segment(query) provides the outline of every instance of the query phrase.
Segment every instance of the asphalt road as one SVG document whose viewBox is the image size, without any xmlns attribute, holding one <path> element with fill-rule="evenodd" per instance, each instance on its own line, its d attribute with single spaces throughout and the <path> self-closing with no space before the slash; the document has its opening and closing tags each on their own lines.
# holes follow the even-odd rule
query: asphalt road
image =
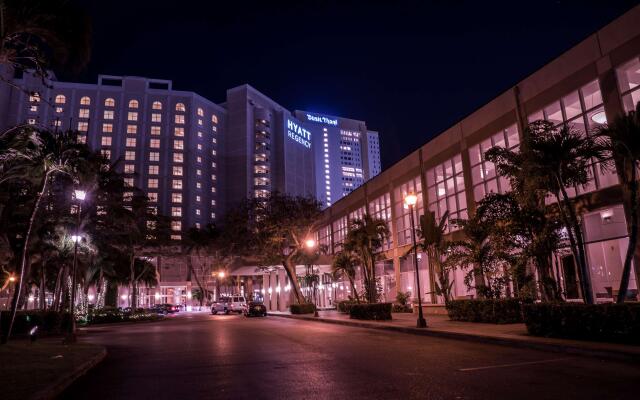
<svg viewBox="0 0 640 400">
<path fill-rule="evenodd" d="M 272 317 L 250 319 L 233 315 L 182 314 L 164 322 L 99 327 L 92 330 L 80 340 L 107 345 L 109 353 L 104 362 L 78 381 L 62 395 L 63 399 L 341 399 L 591 399 L 637 399 L 640 392 L 640 366 L 555 353 L 357 328 Z"/>
</svg>

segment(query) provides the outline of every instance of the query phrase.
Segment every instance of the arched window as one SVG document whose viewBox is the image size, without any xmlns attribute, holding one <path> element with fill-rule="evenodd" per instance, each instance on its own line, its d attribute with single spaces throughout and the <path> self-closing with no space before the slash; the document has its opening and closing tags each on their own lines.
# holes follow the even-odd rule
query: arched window
<svg viewBox="0 0 640 400">
<path fill-rule="evenodd" d="M 137 100 L 133 99 L 129 101 L 129 108 L 138 108 L 139 104 L 139 102 Z"/>
<path fill-rule="evenodd" d="M 90 105 L 91 103 L 91 99 L 87 96 L 85 96 L 81 98 L 80 103 L 82 105 Z"/>
<path fill-rule="evenodd" d="M 212 115 L 211 119 L 212 121 L 212 123 L 216 124 L 218 123 L 218 119 L 216 115 Z"/>
<path fill-rule="evenodd" d="M 197 111 L 197 115 L 199 116 L 203 116 L 204 114 L 203 110 L 202 108 L 198 108 Z"/>
<path fill-rule="evenodd" d="M 66 102 L 66 97 L 64 95 L 60 94 L 55 97 L 55 103 L 58 104 L 65 104 Z"/>
<path fill-rule="evenodd" d="M 152 104 L 152 109 L 157 110 L 162 110 L 162 103 L 158 101 L 154 101 Z"/>
<path fill-rule="evenodd" d="M 41 101 L 40 95 L 38 92 L 34 92 L 29 95 L 29 101 L 33 103 L 37 103 Z"/>
<path fill-rule="evenodd" d="M 112 98 L 108 98 L 104 100 L 104 105 L 108 107 L 114 107 L 115 105 L 115 100 Z"/>
<path fill-rule="evenodd" d="M 182 103 L 177 103 L 176 106 L 176 111 L 183 112 L 185 112 L 186 108 L 185 110 L 185 105 Z"/>
</svg>

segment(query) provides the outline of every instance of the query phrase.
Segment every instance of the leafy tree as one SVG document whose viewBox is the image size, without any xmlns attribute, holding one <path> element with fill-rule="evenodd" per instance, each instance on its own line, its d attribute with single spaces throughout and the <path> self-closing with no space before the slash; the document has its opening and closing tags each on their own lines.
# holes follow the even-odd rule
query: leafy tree
<svg viewBox="0 0 640 400">
<path fill-rule="evenodd" d="M 239 215 L 243 215 L 247 218 L 240 229 L 245 230 L 244 226 L 250 227 L 248 235 L 243 238 L 236 238 L 235 248 L 245 247 L 245 253 L 252 253 L 261 265 L 265 266 L 282 265 L 288 275 L 296 301 L 301 304 L 305 301 L 296 275 L 296 266 L 304 255 L 306 240 L 313 237 L 320 214 L 320 203 L 312 198 L 283 194 L 275 192 L 264 198 L 250 200 Z"/>
<path fill-rule="evenodd" d="M 345 250 L 351 252 L 357 256 L 362 267 L 366 298 L 369 303 L 377 303 L 378 291 L 375 273 L 375 264 L 378 254 L 382 247 L 384 240 L 389 234 L 389 230 L 386 223 L 383 219 L 373 218 L 369 214 L 365 214 L 361 219 L 356 219 L 351 222 L 343 245 Z"/>
<path fill-rule="evenodd" d="M 211 273 L 204 266 L 201 275 L 194 270 L 192 258 L 194 256 L 200 260 L 203 254 L 208 255 L 215 252 L 215 243 L 219 236 L 219 233 L 213 224 L 208 224 L 202 229 L 193 227 L 188 230 L 183 241 L 183 254 L 186 254 L 188 273 L 188 282 L 192 276 L 195 280 L 201 295 L 199 298 L 200 306 L 202 306 L 204 301 L 211 296 L 211 291 L 206 288 L 200 279 L 206 277 Z"/>
<path fill-rule="evenodd" d="M 605 150 L 611 157 L 604 163 L 608 167 L 615 167 L 621 186 L 623 194 L 623 203 L 628 227 L 629 241 L 622 271 L 620 287 L 616 301 L 619 303 L 624 302 L 627 294 L 630 275 L 634 255 L 640 259 L 640 250 L 638 244 L 638 235 L 640 192 L 638 186 L 638 169 L 640 165 L 640 101 L 636 106 L 636 110 L 618 117 L 610 124 L 599 129 L 596 134 Z M 640 282 L 640 266 L 636 266 L 636 282 Z"/>
<path fill-rule="evenodd" d="M 355 285 L 356 267 L 358 263 L 358 258 L 350 252 L 346 251 L 341 251 L 334 256 L 331 268 L 334 279 L 342 279 L 347 278 L 349 282 L 357 303 L 360 303 L 360 298 Z"/>
<path fill-rule="evenodd" d="M 430 272 L 430 276 L 436 276 L 437 280 L 433 284 L 436 294 L 442 296 L 446 302 L 452 300 L 451 291 L 454 281 L 450 279 L 450 272 L 455 266 L 450 263 L 446 263 L 444 257 L 447 251 L 449 244 L 444 238 L 447 222 L 449 215 L 447 210 L 436 224 L 435 214 L 432 211 L 420 216 L 420 226 L 418 232 L 419 239 L 416 246 L 427 254 Z"/>
</svg>

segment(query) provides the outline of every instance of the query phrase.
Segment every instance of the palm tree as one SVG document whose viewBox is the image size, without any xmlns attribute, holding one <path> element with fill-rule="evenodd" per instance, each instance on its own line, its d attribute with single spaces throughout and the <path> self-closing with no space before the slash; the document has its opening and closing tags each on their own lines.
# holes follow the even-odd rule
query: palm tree
<svg viewBox="0 0 640 400">
<path fill-rule="evenodd" d="M 334 279 L 342 279 L 346 277 L 349 281 L 357 303 L 360 303 L 360 299 L 355 285 L 356 267 L 358 260 L 353 254 L 347 251 L 341 251 L 336 254 L 333 260 L 332 266 L 331 266 Z"/>
<path fill-rule="evenodd" d="M 357 255 L 362 266 L 367 301 L 371 303 L 377 302 L 377 283 L 375 275 L 375 263 L 377 255 L 382 247 L 384 240 L 390 233 L 385 220 L 371 217 L 369 214 L 364 214 L 362 218 L 351 221 L 344 243 L 344 249 Z"/>
<path fill-rule="evenodd" d="M 17 301 L 20 297 L 23 289 L 30 242 L 37 214 L 41 207 L 42 200 L 47 195 L 50 184 L 53 178 L 59 175 L 73 176 L 79 165 L 87 158 L 89 151 L 85 145 L 77 143 L 77 136 L 75 132 L 70 131 L 54 133 L 46 130 L 40 130 L 29 127 L 20 127 L 9 131 L 0 136 L 0 179 L 0 183 L 10 180 L 19 179 L 28 179 L 36 182 L 40 189 L 36 196 L 35 201 L 30 217 L 22 248 L 22 253 L 18 270 L 20 275 L 15 297 L 13 301 L 9 326 L 5 341 L 10 337 L 17 309 Z"/>
<path fill-rule="evenodd" d="M 619 303 L 624 302 L 627 293 L 632 263 L 634 256 L 640 257 L 640 249 L 638 249 L 638 220 L 639 214 L 638 207 L 640 203 L 638 183 L 638 169 L 640 165 L 640 101 L 636 106 L 636 110 L 615 119 L 612 123 L 597 130 L 596 137 L 600 139 L 603 146 L 612 157 L 605 163 L 607 167 L 614 166 L 621 184 L 623 195 L 623 203 L 628 227 L 629 241 L 625 257 L 620 286 L 616 301 Z M 640 266 L 636 266 L 636 282 L 640 282 Z"/>
<path fill-rule="evenodd" d="M 57 67 L 66 70 L 78 71 L 85 66 L 89 59 L 90 51 L 90 35 L 91 31 L 88 17 L 73 2 L 66 0 L 0 0 L 0 63 L 7 64 L 19 69 L 34 69 L 37 75 L 43 78 L 47 77 L 46 68 Z"/>
<path fill-rule="evenodd" d="M 447 210 L 441 217 L 437 224 L 436 221 L 434 211 L 420 216 L 420 227 L 418 231 L 419 240 L 416 246 L 428 255 L 430 281 L 432 296 L 432 302 L 435 302 L 434 294 L 443 296 L 445 302 L 452 300 L 451 295 L 451 291 L 454 281 L 449 279 L 449 272 L 451 268 L 447 268 L 450 264 L 443 263 L 443 256 L 448 246 L 448 242 L 444 238 L 449 214 Z M 437 275 L 437 282 L 433 279 Z"/>
</svg>

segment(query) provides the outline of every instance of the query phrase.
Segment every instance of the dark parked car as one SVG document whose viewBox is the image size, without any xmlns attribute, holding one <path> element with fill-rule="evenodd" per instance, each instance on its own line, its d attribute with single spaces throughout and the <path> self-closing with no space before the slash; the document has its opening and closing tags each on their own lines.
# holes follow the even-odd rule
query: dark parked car
<svg viewBox="0 0 640 400">
<path fill-rule="evenodd" d="M 265 305 L 262 302 L 250 301 L 244 311 L 245 316 L 249 317 L 254 316 L 261 316 L 266 317 L 267 315 L 267 310 Z"/>
<path fill-rule="evenodd" d="M 157 313 L 160 314 L 166 315 L 167 314 L 174 313 L 179 311 L 179 307 L 171 304 L 159 304 L 151 308 L 152 311 Z"/>
</svg>

